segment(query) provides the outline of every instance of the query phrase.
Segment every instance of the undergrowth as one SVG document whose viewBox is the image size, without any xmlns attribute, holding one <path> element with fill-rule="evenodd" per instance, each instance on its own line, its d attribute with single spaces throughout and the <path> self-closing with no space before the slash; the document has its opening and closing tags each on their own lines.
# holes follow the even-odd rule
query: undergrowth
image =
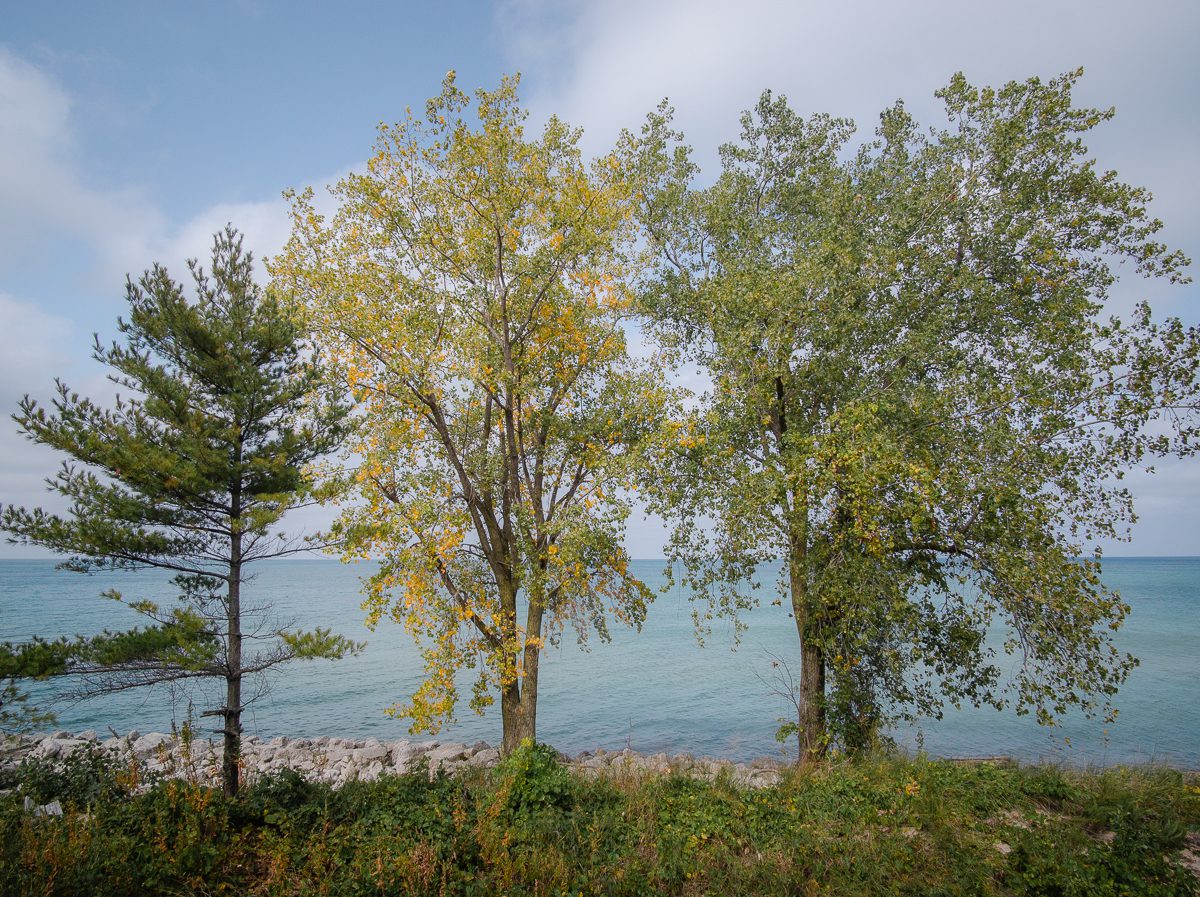
<svg viewBox="0 0 1200 897">
<path fill-rule="evenodd" d="M 1013 768 L 878 756 L 791 771 L 777 787 L 743 790 L 723 776 L 711 783 L 678 775 L 587 778 L 563 768 L 545 745 L 524 745 L 493 770 L 430 776 L 427 770 L 332 788 L 288 771 L 260 780 L 231 801 L 216 790 L 180 781 L 150 783 L 105 755 L 90 754 L 63 764 L 30 761 L 5 783 L 15 789 L 0 798 L 0 894 L 497 895 L 758 895 L 1186 895 L 1196 893 L 1196 880 L 1174 860 L 1200 821 L 1200 790 L 1169 769 L 1117 769 L 1092 774 L 1049 767 Z M 63 817 L 34 817 L 22 808 L 26 794 L 39 802 L 59 798 L 67 808 Z"/>
</svg>

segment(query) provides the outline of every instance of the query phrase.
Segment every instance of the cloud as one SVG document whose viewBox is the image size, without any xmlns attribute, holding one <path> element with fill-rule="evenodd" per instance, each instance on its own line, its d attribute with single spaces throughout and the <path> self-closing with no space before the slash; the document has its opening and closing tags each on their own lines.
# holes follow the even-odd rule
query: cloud
<svg viewBox="0 0 1200 897">
<path fill-rule="evenodd" d="M 79 148 L 72 128 L 70 96 L 41 71 L 0 48 L 0 273 L 7 273 L 41 247 L 70 238 L 94 249 L 98 257 L 124 258 L 143 248 L 145 235 L 163 227 L 163 215 L 136 189 L 99 189 L 85 182 Z"/>
<path fill-rule="evenodd" d="M 665 95 L 676 108 L 676 125 L 684 132 L 707 176 L 716 168 L 716 146 L 737 136 L 739 115 L 767 88 L 785 95 L 801 114 L 824 112 L 856 119 L 861 134 L 870 134 L 880 111 L 901 98 L 921 122 L 934 123 L 941 108 L 933 94 L 958 70 L 976 84 L 998 84 L 1035 75 L 1046 78 L 1083 65 L 1086 74 L 1076 90 L 1077 104 L 1117 108 L 1117 118 L 1087 136 L 1100 165 L 1118 170 L 1123 180 L 1148 187 L 1157 195 L 1151 211 L 1166 221 L 1165 240 L 1200 254 L 1200 183 L 1191 174 L 1195 147 L 1200 143 L 1200 122 L 1191 112 L 1200 66 L 1190 45 L 1200 23 L 1200 5 L 1175 2 L 1126 3 L 1122 0 L 1010 0 L 1006 2 L 851 0 L 836 4 L 779 0 L 684 0 L 583 2 L 508 0 L 497 12 L 497 27 L 508 54 L 508 68 L 524 72 L 524 92 L 536 121 L 554 113 L 585 129 L 585 149 L 596 154 L 610 146 L 622 128 L 635 129 Z M 1120 552 L 1200 554 L 1200 472 L 1193 458 L 1162 463 L 1157 477 L 1134 472 L 1129 478 L 1140 515 L 1133 544 L 1111 546 Z M 1137 299 L 1148 297 L 1157 310 L 1196 321 L 1196 291 L 1143 282 L 1131 277 L 1114 291 L 1112 309 L 1123 312 Z M 650 542 L 654 525 L 631 524 L 631 536 Z"/>
<path fill-rule="evenodd" d="M 64 347 L 73 342 L 73 326 L 69 320 L 42 310 L 30 303 L 22 301 L 0 292 L 0 316 L 5 328 L 5 351 L 0 353 L 0 407 L 9 408 L 30 388 L 19 386 L 36 373 L 60 369 L 66 360 Z"/>
<path fill-rule="evenodd" d="M 72 120 L 72 97 L 42 71 L 0 48 L 0 320 L 5 324 L 5 350 L 0 356 L 0 502 L 62 510 L 61 500 L 45 492 L 42 481 L 63 460 L 50 449 L 26 441 L 8 418 L 26 392 L 43 402 L 53 397 L 53 379 L 60 375 L 73 389 L 101 403 L 111 400 L 116 389 L 91 357 L 92 330 L 110 335 L 116 316 L 122 312 L 124 274 L 136 276 L 156 261 L 165 264 L 175 279 L 191 286 L 185 260 L 193 257 L 208 265 L 213 234 L 230 222 L 242 231 L 266 278 L 261 262 L 282 248 L 290 228 L 287 205 L 280 196 L 249 203 L 215 203 L 177 226 L 139 187 L 99 188 L 89 175 Z M 0 556 L 44 555 L 38 550 L 0 544 Z"/>
<path fill-rule="evenodd" d="M 266 280 L 264 261 L 281 250 L 289 237 L 291 224 L 287 204 L 281 199 L 250 203 L 224 203 L 212 206 L 184 223 L 170 238 L 154 248 L 151 258 L 167 267 L 174 279 L 190 283 L 186 265 L 186 259 L 196 259 L 208 269 L 214 235 L 230 223 L 243 235 L 245 247 L 254 254 L 259 280 Z"/>
<path fill-rule="evenodd" d="M 138 186 L 97 187 L 88 169 L 73 123 L 71 96 L 41 70 L 0 48 L 0 275 L 10 283 L 55 263 L 56 276 L 69 267 L 72 278 L 56 288 L 77 295 L 90 293 L 113 300 L 123 294 L 124 275 L 137 275 L 156 262 L 163 263 L 177 280 L 187 280 L 186 259 L 208 260 L 213 234 L 230 222 L 245 235 L 245 243 L 260 262 L 259 273 L 265 277 L 261 262 L 282 248 L 291 229 L 287 205 L 278 194 L 256 202 L 217 202 L 181 223 L 175 222 Z M 70 259 L 57 260 L 49 254 L 62 253 L 62 246 L 69 246 Z M 119 305 L 112 300 L 104 309 L 118 313 Z M 350 169 L 320 181 L 330 183 Z M 318 204 L 323 204 L 324 190 L 318 190 Z M 39 290 L 40 299 L 51 291 L 48 287 Z"/>
<path fill-rule="evenodd" d="M 44 401 L 52 397 L 54 378 L 71 370 L 80 355 L 71 348 L 78 340 L 76 329 L 68 319 L 41 310 L 33 304 L 0 292 L 0 319 L 5 325 L 5 351 L 0 354 L 0 435 L 0 503 L 29 506 L 44 505 L 47 497 L 43 485 L 44 478 L 54 470 L 61 459 L 44 446 L 36 446 L 22 436 L 8 416 L 16 411 L 20 399 L 27 394 Z M 0 556 L 44 556 L 43 552 L 26 548 L 11 548 L 0 544 Z M 61 508 L 61 503 L 50 500 L 50 507 Z M 104 386 L 103 382 L 90 381 L 89 386 Z"/>
<path fill-rule="evenodd" d="M 1010 0 L 1006 2 L 851 0 L 836 4 L 779 0 L 689 0 L 582 2 L 510 0 L 496 16 L 511 67 L 524 70 L 531 106 L 539 118 L 553 111 L 586 129 L 593 153 L 610 144 L 622 127 L 635 127 L 664 95 L 676 105 L 677 120 L 705 163 L 715 164 L 715 146 L 736 136 L 738 112 L 751 106 L 765 87 L 786 94 L 797 111 L 853 117 L 869 134 L 880 111 L 901 97 L 925 121 L 938 106 L 932 94 L 960 69 L 976 83 L 997 83 L 1037 75 L 1047 77 L 1083 65 L 1088 71 L 1078 95 L 1081 102 L 1118 106 L 1122 115 L 1100 140 L 1130 178 L 1173 193 L 1172 210 L 1190 208 L 1177 191 L 1197 199 L 1194 179 L 1159 179 L 1161 156 L 1189 164 L 1199 127 L 1190 110 L 1197 69 L 1189 43 L 1200 22 L 1200 5 L 1164 2 Z"/>
</svg>

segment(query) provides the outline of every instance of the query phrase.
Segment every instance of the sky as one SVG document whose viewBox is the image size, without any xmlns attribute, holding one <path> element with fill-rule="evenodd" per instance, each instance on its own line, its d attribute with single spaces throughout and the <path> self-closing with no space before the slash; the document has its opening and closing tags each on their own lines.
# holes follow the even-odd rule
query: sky
<svg viewBox="0 0 1200 897">
<path fill-rule="evenodd" d="M 814 2 L 683 0 L 506 0 L 494 3 L 273 3 L 260 1 L 9 4 L 0 36 L 0 410 L 11 413 L 24 393 L 45 400 L 59 376 L 84 395 L 103 397 L 112 391 L 90 353 L 94 333 L 109 340 L 124 309 L 124 278 L 161 261 L 180 279 L 186 257 L 206 258 L 213 232 L 232 221 L 261 260 L 279 251 L 289 231 L 282 190 L 331 184 L 368 158 L 378 123 L 395 121 L 436 93 L 451 68 L 464 88 L 495 86 L 504 73 L 522 73 L 521 95 L 535 123 L 554 113 L 583 129 L 586 151 L 600 154 L 667 96 L 704 172 L 714 172 L 718 145 L 737 136 L 737 116 L 767 88 L 786 95 L 797 112 L 850 116 L 869 134 L 881 109 L 901 98 L 920 121 L 936 122 L 935 91 L 960 70 L 975 84 L 996 84 L 1085 67 L 1076 102 L 1116 110 L 1118 116 L 1087 140 L 1100 165 L 1152 190 L 1165 241 L 1200 260 L 1200 181 L 1194 168 L 1200 143 L 1200 62 L 1191 45 L 1200 29 L 1200 4 L 1189 2 L 889 0 Z M 1113 555 L 1200 555 L 1200 458 L 1161 462 L 1155 475 L 1135 471 L 1129 479 L 1140 517 L 1131 542 L 1104 546 Z M 0 503 L 53 506 L 41 483 L 60 463 L 50 450 L 27 443 L 8 420 L 0 419 Z M 1119 284 L 1112 303 L 1118 312 L 1144 297 L 1162 314 L 1200 323 L 1200 289 L 1129 280 Z M 630 521 L 626 544 L 634 557 L 661 557 L 664 524 L 636 513 Z M 0 557 L 37 556 L 30 548 L 1 545 Z"/>
</svg>

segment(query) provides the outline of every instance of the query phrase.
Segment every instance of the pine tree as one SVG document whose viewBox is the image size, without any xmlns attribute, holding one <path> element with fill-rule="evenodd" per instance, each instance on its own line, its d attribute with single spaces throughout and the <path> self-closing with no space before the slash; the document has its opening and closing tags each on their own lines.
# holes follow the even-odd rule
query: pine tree
<svg viewBox="0 0 1200 897">
<path fill-rule="evenodd" d="M 283 301 L 253 283 L 252 258 L 231 226 L 214 238 L 211 272 L 189 261 L 196 294 L 193 302 L 160 264 L 127 285 L 130 319 L 118 321 L 120 340 L 105 348 L 97 337 L 93 356 L 111 369 L 110 379 L 129 394 L 107 408 L 73 392 L 59 381 L 51 410 L 26 397 L 14 418 L 29 440 L 50 446 L 70 456 L 47 486 L 71 503 L 66 515 L 9 506 L 0 510 L 0 525 L 16 543 L 40 545 L 70 557 L 60 566 L 79 572 L 155 568 L 173 572 L 178 603 L 128 602 L 154 623 L 149 630 L 77 642 L 54 671 L 81 676 L 88 694 L 183 680 L 215 678 L 225 681 L 225 703 L 204 715 L 219 717 L 224 738 L 223 783 L 226 794 L 237 794 L 245 681 L 291 659 L 341 657 L 359 646 L 324 629 L 301 633 L 263 622 L 262 608 L 244 603 L 248 565 L 312 549 L 312 539 L 289 539 L 275 527 L 286 512 L 312 501 L 304 467 L 333 449 L 343 437 L 344 406 L 318 398 L 320 368 L 303 345 L 301 328 Z M 252 609 L 255 629 L 245 630 Z M 265 647 L 250 651 L 245 639 Z"/>
</svg>

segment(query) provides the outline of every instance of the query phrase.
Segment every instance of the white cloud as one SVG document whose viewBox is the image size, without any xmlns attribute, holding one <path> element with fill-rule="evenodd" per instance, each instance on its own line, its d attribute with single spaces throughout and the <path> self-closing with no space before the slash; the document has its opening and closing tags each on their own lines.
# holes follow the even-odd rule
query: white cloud
<svg viewBox="0 0 1200 897">
<path fill-rule="evenodd" d="M 45 492 L 43 480 L 63 460 L 50 449 L 29 443 L 7 419 L 26 392 L 43 402 L 53 397 L 53 379 L 60 375 L 74 390 L 102 403 L 116 394 L 103 369 L 91 360 L 92 328 L 110 332 L 115 316 L 123 311 L 120 301 L 125 273 L 136 276 L 156 261 L 166 265 L 174 278 L 190 286 L 185 260 L 195 257 L 207 266 L 213 234 L 231 222 L 245 235 L 245 245 L 254 252 L 263 275 L 262 261 L 282 248 L 290 228 L 287 206 L 280 197 L 249 203 L 217 203 L 177 226 L 138 188 L 102 189 L 92 186 L 81 160 L 79 144 L 72 124 L 72 98 L 43 72 L 0 48 L 0 320 L 5 328 L 5 351 L 0 354 L 0 469 L 0 502 L 61 509 L 61 501 Z M 40 280 L 39 295 L 15 297 L 10 286 L 15 275 L 38 281 L 42 272 L 57 274 L 60 268 L 71 268 L 73 297 L 102 298 L 90 312 L 72 312 L 70 318 L 47 311 L 61 302 L 62 282 L 50 287 L 53 276 Z M 0 544 L 0 556 L 26 556 L 42 552 Z M 71 245 L 73 256 L 61 264 L 49 254 Z M 79 271 L 79 249 L 90 259 Z"/>
<path fill-rule="evenodd" d="M 900 97 L 923 118 L 937 106 L 932 94 L 960 69 L 976 83 L 996 83 L 1036 75 L 1051 76 L 1081 65 L 1087 69 L 1079 99 L 1107 106 L 1115 103 L 1123 114 L 1105 139 L 1120 161 L 1142 170 L 1128 172 L 1134 180 L 1154 179 L 1155 131 L 1196 135 L 1196 118 L 1186 115 L 1196 77 L 1189 40 L 1200 21 L 1200 6 L 1158 1 L 1134 5 L 1117 0 L 1010 0 L 1006 2 L 851 0 L 837 4 L 783 0 L 683 0 L 552 3 L 547 0 L 514 0 L 502 6 L 498 21 L 512 67 L 524 70 L 532 108 L 541 117 L 552 111 L 585 128 L 593 152 L 612 142 L 621 127 L 635 127 L 664 95 L 676 105 L 680 125 L 705 162 L 714 162 L 716 144 L 736 136 L 738 112 L 751 106 L 765 87 L 785 94 L 802 113 L 825 112 L 854 118 L 869 133 L 879 111 Z M 1196 144 L 1171 141 L 1173 155 Z M 1190 184 L 1190 179 L 1163 183 L 1175 190 Z"/>
<path fill-rule="evenodd" d="M 135 189 L 101 190 L 88 185 L 82 175 L 78 147 L 71 125 L 71 101 L 68 95 L 40 70 L 0 49 L 0 274 L 44 244 L 65 238 L 78 240 L 95 249 L 100 257 L 123 258 L 141 249 L 145 234 L 163 227 L 163 216 Z"/>
<path fill-rule="evenodd" d="M 90 185 L 72 120 L 72 98 L 40 69 L 0 49 L 0 278 L 31 267 L 31 257 L 65 239 L 83 247 L 93 259 L 79 289 L 112 299 L 120 295 L 125 274 L 137 275 L 156 262 L 163 263 L 177 280 L 187 280 L 186 259 L 208 260 L 214 233 L 230 222 L 245 235 L 245 244 L 260 262 L 282 249 L 290 229 L 287 205 L 279 195 L 256 202 L 216 203 L 180 224 L 174 223 L 138 186 L 102 189 Z M 35 264 L 46 265 L 50 259 L 34 258 Z M 323 203 L 324 189 L 318 189 L 318 202 Z"/>
<path fill-rule="evenodd" d="M 1200 69 L 1190 44 L 1200 22 L 1200 5 L 1163 0 L 1132 5 L 1120 0 L 1009 0 L 1005 2 L 850 0 L 836 4 L 785 0 L 657 0 L 610 0 L 606 2 L 509 0 L 496 15 L 511 69 L 524 72 L 524 93 L 537 121 L 553 112 L 584 128 L 586 149 L 602 152 L 625 126 L 634 130 L 665 95 L 676 106 L 676 121 L 708 175 L 716 166 L 716 146 L 737 136 L 739 115 L 767 88 L 786 95 L 800 113 L 827 112 L 856 119 L 861 133 L 871 133 L 879 111 L 901 98 L 920 121 L 935 123 L 939 104 L 932 94 L 960 69 L 975 84 L 997 84 L 1036 75 L 1045 78 L 1083 65 L 1086 73 L 1076 92 L 1076 103 L 1118 108 L 1117 118 L 1089 135 L 1088 142 L 1104 167 L 1115 168 L 1126 181 L 1147 186 L 1158 196 L 1151 210 L 1167 222 L 1164 238 L 1197 256 L 1200 245 L 1200 183 L 1190 173 L 1200 133 L 1192 96 Z M 1119 552 L 1200 554 L 1200 469 L 1193 458 L 1162 463 L 1158 476 L 1135 473 L 1129 477 L 1141 516 L 1132 543 L 1110 546 Z M 1114 293 L 1113 309 L 1124 310 L 1136 299 L 1149 297 L 1158 311 L 1197 320 L 1196 289 L 1169 288 L 1132 279 Z M 631 543 L 652 541 L 654 523 L 630 522 Z"/>
<path fill-rule="evenodd" d="M 186 260 L 195 258 L 208 269 L 214 235 L 230 223 L 243 235 L 245 248 L 254 253 L 259 279 L 265 279 L 264 261 L 282 249 L 289 235 L 291 224 L 287 206 L 282 199 L 254 203 L 218 204 L 203 211 L 188 221 L 167 240 L 156 246 L 151 253 L 151 258 L 167 267 L 176 280 L 187 280 Z"/>
<path fill-rule="evenodd" d="M 0 354 L 0 405 L 7 409 L 32 387 L 21 385 L 37 375 L 45 376 L 44 372 L 59 370 L 67 360 L 66 348 L 73 340 L 73 326 L 67 319 L 44 311 L 34 305 L 0 292 L 0 321 L 4 321 L 5 351 Z"/>
<path fill-rule="evenodd" d="M 20 434 L 9 416 L 17 411 L 19 402 L 26 393 L 43 402 L 53 397 L 53 378 L 66 375 L 77 368 L 80 357 L 86 355 L 86 347 L 75 348 L 81 337 L 68 319 L 46 312 L 30 303 L 0 292 L 0 317 L 5 329 L 5 351 L 0 354 L 0 471 L 0 502 L 28 506 L 47 505 L 47 497 L 43 484 L 44 478 L 55 470 L 61 459 L 50 449 L 32 444 Z M 44 552 L 0 544 L 0 556 L 42 556 Z M 105 382 L 97 377 L 87 382 L 87 387 L 105 394 Z M 62 506 L 51 498 L 49 507 Z M 81 385 L 68 379 L 72 387 Z"/>
</svg>

